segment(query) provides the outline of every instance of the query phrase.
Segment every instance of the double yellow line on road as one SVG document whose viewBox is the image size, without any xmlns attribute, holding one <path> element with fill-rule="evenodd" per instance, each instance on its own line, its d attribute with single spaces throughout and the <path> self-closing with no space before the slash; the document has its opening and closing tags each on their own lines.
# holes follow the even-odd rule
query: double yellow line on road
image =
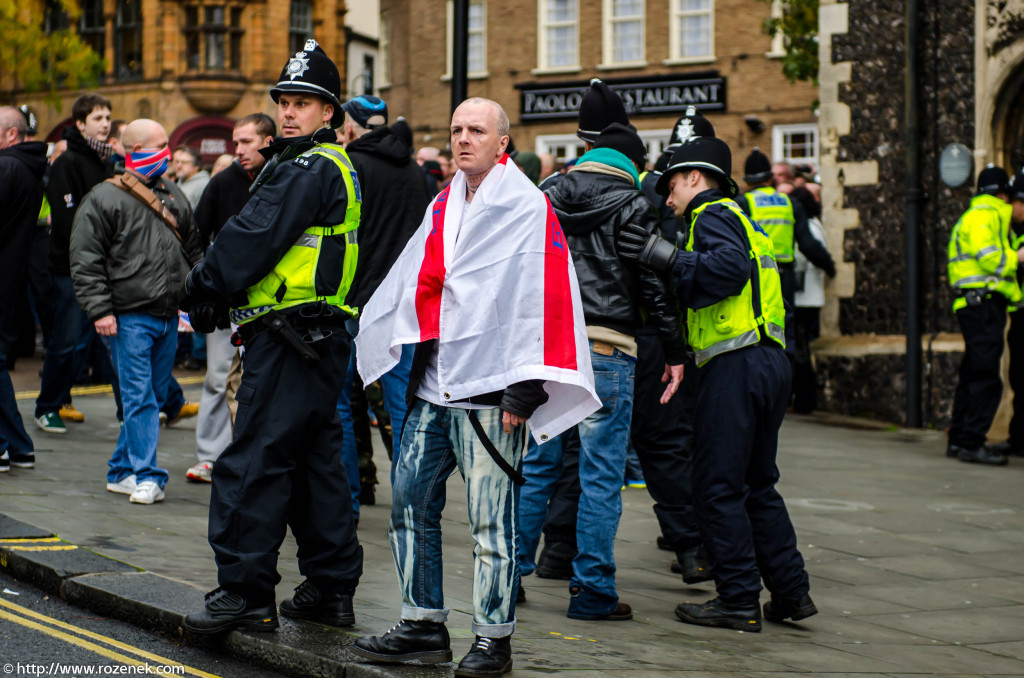
<svg viewBox="0 0 1024 678">
<path fill-rule="evenodd" d="M 0 619 L 17 624 L 123 664 L 140 667 L 157 664 L 162 666 L 179 668 L 174 672 L 168 672 L 164 675 L 191 675 L 200 678 L 220 678 L 214 674 L 211 674 L 135 647 L 117 640 L 41 614 L 27 608 L 0 599 Z M 121 650 L 124 654 L 115 650 Z"/>
</svg>

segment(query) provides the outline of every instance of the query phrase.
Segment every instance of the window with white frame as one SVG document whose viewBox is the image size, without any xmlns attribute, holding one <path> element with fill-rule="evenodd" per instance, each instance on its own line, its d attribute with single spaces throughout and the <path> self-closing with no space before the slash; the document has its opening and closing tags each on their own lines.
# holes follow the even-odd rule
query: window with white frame
<svg viewBox="0 0 1024 678">
<path fill-rule="evenodd" d="M 645 61 L 645 39 L 644 20 L 645 0 L 604 0 L 603 15 L 603 58 L 605 66 L 626 65 L 640 65 Z"/>
<path fill-rule="evenodd" d="M 570 70 L 579 68 L 579 0 L 538 0 L 539 29 L 538 34 L 538 70 Z"/>
<path fill-rule="evenodd" d="M 574 135 L 570 134 L 560 135 L 539 135 L 535 141 L 535 152 L 539 154 L 548 153 L 554 157 L 557 165 L 563 165 L 566 161 L 581 157 L 585 152 L 584 142 Z M 660 129 L 656 130 L 640 130 L 638 133 L 647 150 L 647 157 L 649 165 L 653 165 L 666 146 L 672 133 L 672 129 Z"/>
<path fill-rule="evenodd" d="M 785 39 L 782 32 L 778 31 L 772 39 L 770 50 L 766 55 L 771 58 L 780 58 L 785 56 Z M 771 11 L 771 18 L 780 20 L 783 16 L 783 4 L 785 0 L 772 0 Z"/>
<path fill-rule="evenodd" d="M 702 61 L 714 58 L 714 0 L 671 0 L 670 19 L 670 61 Z"/>
<path fill-rule="evenodd" d="M 391 36 L 390 32 L 391 28 L 391 21 L 389 12 L 382 12 L 380 16 L 377 59 L 378 61 L 377 77 L 379 78 L 378 88 L 382 88 L 386 87 L 390 84 L 391 78 L 390 47 Z"/>
<path fill-rule="evenodd" d="M 816 123 L 806 124 L 778 125 L 773 127 L 773 157 L 776 162 L 787 162 L 791 164 L 799 164 L 808 163 L 817 166 L 818 160 L 818 128 Z"/>
<path fill-rule="evenodd" d="M 484 0 L 471 0 L 469 6 L 468 29 L 468 44 L 467 73 L 469 77 L 487 77 L 486 44 L 486 5 Z M 445 77 L 450 79 L 452 72 L 454 9 L 454 4 L 451 0 L 447 1 L 447 34 L 446 67 Z"/>
</svg>

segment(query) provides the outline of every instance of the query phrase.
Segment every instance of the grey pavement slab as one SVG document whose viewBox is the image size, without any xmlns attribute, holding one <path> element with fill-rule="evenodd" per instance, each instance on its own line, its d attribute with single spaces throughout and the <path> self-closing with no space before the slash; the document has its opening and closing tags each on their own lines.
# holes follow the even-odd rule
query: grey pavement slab
<svg viewBox="0 0 1024 678">
<path fill-rule="evenodd" d="M 713 595 L 712 585 L 686 586 L 667 569 L 672 555 L 654 547 L 658 529 L 646 491 L 626 489 L 616 554 L 619 597 L 634 607 L 637 617 L 631 622 L 585 622 L 567 619 L 568 582 L 525 577 L 528 602 L 517 609 L 518 625 L 513 644 L 516 676 L 539 676 L 569 670 L 575 678 L 598 677 L 775 678 L 803 675 L 836 677 L 1024 675 L 1024 512 L 1019 501 L 1024 465 L 1015 458 L 1007 468 L 980 468 L 944 458 L 945 437 L 935 432 L 900 432 L 876 426 L 847 427 L 848 420 L 830 417 L 791 417 L 783 425 L 780 448 L 781 490 L 792 516 L 821 614 L 797 624 L 766 624 L 760 635 L 690 626 L 677 622 L 672 611 L 677 602 L 705 600 Z M 181 614 L 216 584 L 216 572 L 205 534 L 210 486 L 184 482 L 184 471 L 195 462 L 194 419 L 161 431 L 159 461 L 172 474 L 165 503 L 140 507 L 104 490 L 106 465 L 117 435 L 111 399 L 92 395 L 74 399 L 88 419 L 60 438 L 31 430 L 39 449 L 36 470 L 14 469 L 0 478 L 0 512 L 72 543 L 147 571 L 143 574 L 93 575 L 68 579 L 71 591 L 125 592 L 161 610 Z M 387 535 L 389 513 L 388 460 L 378 445 L 376 460 L 382 484 L 377 487 L 377 505 L 362 508 L 359 532 L 364 549 L 364 575 L 356 595 L 357 626 L 343 631 L 285 621 L 277 634 L 232 634 L 220 649 L 252 658 L 284 673 L 376 678 L 395 674 L 393 668 L 353 664 L 346 649 L 357 636 L 385 631 L 397 620 L 401 606 Z M 456 660 L 471 644 L 472 545 L 465 513 L 465 488 L 458 474 L 449 480 L 443 526 L 445 595 Z M 294 541 L 289 536 L 281 547 L 279 601 L 303 580 L 296 565 Z M 428 678 L 451 675 L 452 666 L 401 668 L 400 675 Z M 190 593 L 163 599 L 155 576 L 170 578 Z M 23 417 L 31 416 L 31 400 L 21 400 Z M 198 399 L 197 387 L 186 386 L 186 397 Z M 305 656 L 303 668 L 287 663 Z"/>
<path fill-rule="evenodd" d="M 0 515 L 0 540 L 15 540 L 35 538 L 48 538 L 53 536 L 52 532 L 44 530 L 32 525 L 16 520 L 5 515 Z"/>
</svg>

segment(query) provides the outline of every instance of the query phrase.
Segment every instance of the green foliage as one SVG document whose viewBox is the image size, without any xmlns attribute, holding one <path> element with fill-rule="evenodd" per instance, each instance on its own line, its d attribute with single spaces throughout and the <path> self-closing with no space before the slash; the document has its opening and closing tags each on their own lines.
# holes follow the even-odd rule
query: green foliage
<svg viewBox="0 0 1024 678">
<path fill-rule="evenodd" d="M 781 34 L 784 38 L 786 54 L 782 59 L 783 74 L 790 82 L 809 81 L 817 86 L 819 65 L 818 44 L 818 22 L 819 0 L 783 0 L 782 5 L 782 15 L 770 17 L 763 22 L 762 30 L 773 38 Z M 771 5 L 774 0 L 761 0 Z"/>
<path fill-rule="evenodd" d="M 17 93 L 22 90 L 27 93 L 46 91 L 46 102 L 59 109 L 60 100 L 57 92 L 59 88 L 75 90 L 94 86 L 103 70 L 104 62 L 72 29 L 64 28 L 47 33 L 39 10 L 44 4 L 35 5 L 36 12 L 25 6 L 29 4 L 18 0 L 0 0 L 0 64 L 0 72 L 10 79 L 5 90 L 0 95 L 0 99 L 12 104 Z M 81 13 L 78 3 L 73 0 L 57 0 L 67 14 L 68 25 L 75 26 Z"/>
</svg>

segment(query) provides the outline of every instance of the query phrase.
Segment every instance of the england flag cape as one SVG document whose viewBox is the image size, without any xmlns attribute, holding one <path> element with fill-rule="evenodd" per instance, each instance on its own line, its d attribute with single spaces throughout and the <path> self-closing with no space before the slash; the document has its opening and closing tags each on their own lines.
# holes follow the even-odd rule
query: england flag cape
<svg viewBox="0 0 1024 678">
<path fill-rule="evenodd" d="M 535 439 L 541 443 L 573 426 L 599 408 L 577 278 L 558 220 L 545 196 L 505 155 L 483 181 L 469 206 L 465 204 L 466 178 L 461 170 L 429 206 L 420 227 L 362 311 L 356 343 L 358 370 L 365 384 L 373 382 L 397 364 L 403 345 L 438 339 L 438 394 L 455 407 L 461 399 L 497 391 L 524 380 L 544 380 L 549 399 L 528 420 Z"/>
</svg>

